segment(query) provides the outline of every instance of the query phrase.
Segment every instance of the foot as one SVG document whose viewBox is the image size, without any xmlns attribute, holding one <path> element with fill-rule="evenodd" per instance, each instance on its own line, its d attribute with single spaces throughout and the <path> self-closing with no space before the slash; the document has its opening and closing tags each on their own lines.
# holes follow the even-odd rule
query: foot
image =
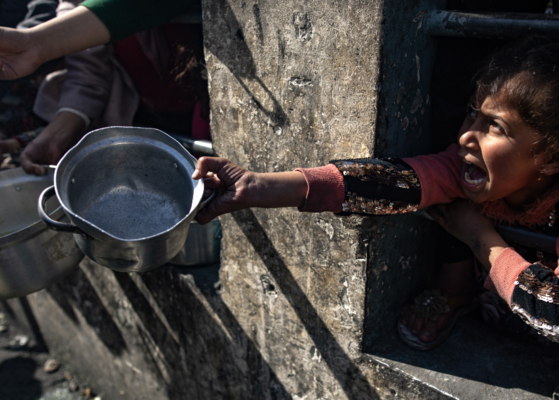
<svg viewBox="0 0 559 400">
<path fill-rule="evenodd" d="M 440 340 L 442 334 L 448 334 L 449 323 L 454 323 L 458 314 L 463 315 L 471 310 L 471 305 L 475 298 L 475 282 L 473 278 L 473 259 L 464 262 L 443 264 L 435 282 L 440 290 L 427 291 L 415 298 L 413 303 L 403 307 L 402 316 L 399 322 L 400 326 L 400 333 L 408 339 L 418 342 L 418 345 L 435 343 Z"/>
<path fill-rule="evenodd" d="M 409 304 L 403 307 L 400 324 L 407 328 L 407 330 L 417 337 L 420 342 L 427 344 L 434 342 L 440 338 L 441 333 L 445 331 L 455 316 L 456 312 L 460 312 L 474 301 L 475 296 L 473 294 L 457 295 L 453 295 L 435 290 L 430 291 L 425 291 L 414 299 L 414 304 Z"/>
</svg>

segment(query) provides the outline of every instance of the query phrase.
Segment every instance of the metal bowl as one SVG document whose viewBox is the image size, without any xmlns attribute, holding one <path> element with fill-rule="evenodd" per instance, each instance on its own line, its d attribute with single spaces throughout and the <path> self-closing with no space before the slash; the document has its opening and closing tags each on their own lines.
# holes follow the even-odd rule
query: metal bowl
<svg viewBox="0 0 559 400">
<path fill-rule="evenodd" d="M 54 169 L 50 169 L 47 175 L 41 176 L 28 175 L 20 168 L 0 171 L 0 241 L 0 299 L 23 296 L 41 289 L 57 281 L 76 268 L 84 255 L 77 246 L 71 234 L 49 230 L 43 222 L 39 220 L 37 213 L 37 200 L 42 190 L 53 184 Z M 64 214 L 57 201 L 53 199 L 47 206 L 47 211 L 52 219 L 59 220 L 64 219 Z"/>
</svg>

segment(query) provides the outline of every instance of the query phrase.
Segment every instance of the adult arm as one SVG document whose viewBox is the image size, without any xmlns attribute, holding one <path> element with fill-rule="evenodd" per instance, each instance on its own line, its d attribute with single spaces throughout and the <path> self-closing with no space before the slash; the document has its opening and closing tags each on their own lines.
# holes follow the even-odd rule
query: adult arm
<svg viewBox="0 0 559 400">
<path fill-rule="evenodd" d="M 26 30 L 19 30 L 7 28 L 0 28 L 0 78 L 9 80 L 18 78 L 28 75 L 33 72 L 43 63 L 87 48 L 106 43 L 110 40 L 110 34 L 107 28 L 96 15 L 85 7 L 80 6 L 63 16 L 55 18 L 45 23 Z"/>
<path fill-rule="evenodd" d="M 74 10 L 28 30 L 18 30 L 7 28 L 0 28 L 0 79 L 7 80 L 16 79 L 30 74 L 47 61 L 95 46 L 115 41 L 135 33 L 163 23 L 186 12 L 201 12 L 200 1 L 183 0 L 88 0 Z"/>
</svg>

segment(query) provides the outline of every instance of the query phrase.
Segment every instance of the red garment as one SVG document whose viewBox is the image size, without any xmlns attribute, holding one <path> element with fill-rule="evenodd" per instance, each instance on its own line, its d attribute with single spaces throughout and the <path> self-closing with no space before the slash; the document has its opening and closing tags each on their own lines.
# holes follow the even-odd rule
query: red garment
<svg viewBox="0 0 559 400">
<path fill-rule="evenodd" d="M 460 177 L 462 170 L 462 162 L 458 156 L 459 145 L 453 144 L 442 153 L 401 159 L 413 168 L 420 180 L 422 196 L 419 209 L 424 209 L 432 205 L 452 202 L 459 198 L 466 198 L 461 188 Z M 308 187 L 306 202 L 300 211 L 315 212 L 329 211 L 337 213 L 341 211 L 345 195 L 343 177 L 336 166 L 330 164 L 323 167 L 304 169 L 296 169 L 304 174 Z M 509 247 L 502 252 L 496 259 L 485 284 L 486 288 L 497 292 L 510 306 L 515 283 L 520 273 L 532 265 L 518 254 L 513 248 Z M 547 217 L 552 208 L 559 202 L 559 189 L 553 187 L 548 192 L 545 199 L 540 199 L 526 209 L 526 213 Z M 506 220 L 513 215 L 512 211 L 502 210 L 500 215 L 491 215 L 500 219 Z M 559 239 L 555 248 L 559 256 Z M 553 271 L 559 277 L 559 266 Z"/>
<path fill-rule="evenodd" d="M 136 35 L 132 35 L 115 43 L 114 45 L 117 57 L 134 82 L 142 101 L 151 109 L 162 113 L 175 114 L 192 112 L 197 101 L 194 88 L 177 84 L 172 69 L 175 64 L 175 55 L 171 50 L 171 56 L 167 63 L 167 69 L 161 77 L 159 72 L 146 55 Z M 192 26 L 184 24 L 167 24 L 161 27 L 170 49 L 176 48 L 180 42 L 176 39 L 188 37 Z"/>
</svg>

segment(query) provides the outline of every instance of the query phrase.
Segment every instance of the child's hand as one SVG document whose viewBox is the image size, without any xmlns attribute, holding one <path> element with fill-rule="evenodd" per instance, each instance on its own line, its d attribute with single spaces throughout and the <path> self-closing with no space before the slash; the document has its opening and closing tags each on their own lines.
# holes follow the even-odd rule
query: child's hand
<svg viewBox="0 0 559 400">
<path fill-rule="evenodd" d="M 489 270 L 498 254 L 508 246 L 501 236 L 496 232 L 494 222 L 490 219 L 479 212 L 470 201 L 464 200 L 457 200 L 448 204 L 442 204 L 430 207 L 427 211 L 431 217 L 451 234 L 469 246 L 472 250 L 480 262 Z"/>
<path fill-rule="evenodd" d="M 206 189 L 214 189 L 217 191 L 216 196 L 210 204 L 198 212 L 196 219 L 200 224 L 208 223 L 216 217 L 220 215 L 250 207 L 248 192 L 248 188 L 253 181 L 255 174 L 240 167 L 223 158 L 201 157 L 198 161 L 196 169 L 191 177 L 196 180 L 204 177 L 204 181 Z"/>
<path fill-rule="evenodd" d="M 191 177 L 196 180 L 204 177 L 206 187 L 210 189 L 215 188 L 218 193 L 212 202 L 197 214 L 196 219 L 199 223 L 204 224 L 209 222 L 216 217 L 223 214 L 251 207 L 271 208 L 288 207 L 300 207 L 304 204 L 308 190 L 306 181 L 303 174 L 297 171 L 269 173 L 257 173 L 246 170 L 222 158 L 203 157 L 198 160 L 197 168 Z"/>
<path fill-rule="evenodd" d="M 457 200 L 448 204 L 441 204 L 430 207 L 427 211 L 431 217 L 451 234 L 463 242 L 471 246 L 477 237 L 484 232 L 494 229 L 494 222 L 480 213 L 469 200 Z"/>
</svg>

